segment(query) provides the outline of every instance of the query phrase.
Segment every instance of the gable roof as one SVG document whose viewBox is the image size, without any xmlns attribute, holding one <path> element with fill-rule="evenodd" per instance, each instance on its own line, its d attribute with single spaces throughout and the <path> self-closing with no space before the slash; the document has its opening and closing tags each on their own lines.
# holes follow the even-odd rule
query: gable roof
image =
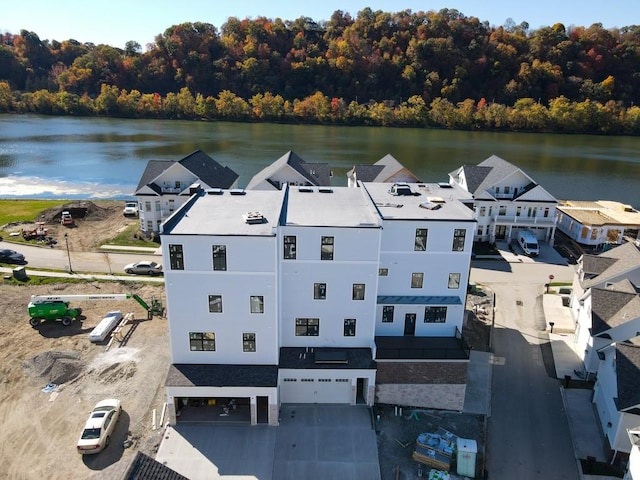
<svg viewBox="0 0 640 480">
<path fill-rule="evenodd" d="M 398 181 L 413 183 L 422 183 L 420 179 L 390 154 L 389 153 L 372 165 L 355 165 L 351 170 L 347 172 L 347 178 L 356 177 L 358 181 L 367 182 L 373 182 L 388 183 Z"/>
<path fill-rule="evenodd" d="M 179 164 L 189 171 L 206 185 L 210 188 L 222 188 L 227 189 L 233 186 L 239 175 L 229 168 L 221 165 L 212 158 L 200 150 L 197 150 L 178 161 L 162 160 L 149 160 L 136 189 L 136 193 L 146 186 L 150 188 L 160 195 L 161 191 L 161 187 L 153 182 L 163 173 L 175 164 Z"/>
<path fill-rule="evenodd" d="M 229 168 L 221 165 L 212 158 L 200 150 L 196 151 L 183 158 L 178 162 L 210 187 L 227 189 L 232 187 L 239 175 Z"/>
<path fill-rule="evenodd" d="M 618 397 L 615 400 L 616 406 L 619 411 L 639 406 L 640 404 L 640 389 L 638 385 L 640 377 L 640 345 L 633 342 L 616 342 L 616 373 Z"/>
<path fill-rule="evenodd" d="M 319 186 L 330 186 L 331 172 L 328 163 L 307 163 L 293 151 L 288 151 L 284 155 L 252 177 L 246 188 L 251 189 L 264 181 L 271 183 L 272 177 L 276 175 L 279 170 L 288 165 L 308 181 L 310 185 Z"/>
<path fill-rule="evenodd" d="M 636 319 L 640 318 L 640 296 L 635 292 L 624 291 L 616 290 L 611 287 L 607 288 L 597 288 L 593 287 L 591 291 L 592 302 L 591 309 L 592 324 L 591 335 L 594 336 L 600 335 L 610 329 Z"/>
<path fill-rule="evenodd" d="M 582 269 L 585 274 L 595 274 L 596 276 L 583 282 L 583 287 L 586 289 L 594 285 L 600 284 L 608 280 L 622 275 L 630 271 L 640 268 L 640 249 L 632 242 L 628 242 L 611 249 L 598 255 L 594 255 L 586 254 L 582 256 Z"/>
<path fill-rule="evenodd" d="M 461 184 L 461 177 L 465 178 L 467 191 L 473 195 L 475 199 L 496 200 L 489 192 L 493 186 L 509 177 L 516 174 L 524 176 L 529 182 L 526 187 L 520 189 L 514 199 L 525 199 L 526 194 L 536 188 L 538 194 L 543 193 L 548 197 L 548 201 L 558 202 L 558 201 L 521 169 L 496 155 L 493 155 L 477 165 L 465 165 L 448 174 L 456 183 Z"/>
</svg>

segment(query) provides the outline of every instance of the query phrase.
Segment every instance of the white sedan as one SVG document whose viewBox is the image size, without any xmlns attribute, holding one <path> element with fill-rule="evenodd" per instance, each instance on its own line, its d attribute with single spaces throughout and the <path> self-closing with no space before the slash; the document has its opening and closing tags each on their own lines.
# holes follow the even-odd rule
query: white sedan
<svg viewBox="0 0 640 480">
<path fill-rule="evenodd" d="M 116 424 L 122 410 L 121 402 L 117 399 L 107 399 L 98 402 L 92 411 L 85 425 L 77 444 L 77 451 L 81 454 L 89 454 L 98 453 L 108 446 Z"/>
<path fill-rule="evenodd" d="M 123 270 L 128 274 L 158 275 L 162 275 L 162 265 L 152 261 L 143 261 L 135 263 L 126 265 Z"/>
</svg>

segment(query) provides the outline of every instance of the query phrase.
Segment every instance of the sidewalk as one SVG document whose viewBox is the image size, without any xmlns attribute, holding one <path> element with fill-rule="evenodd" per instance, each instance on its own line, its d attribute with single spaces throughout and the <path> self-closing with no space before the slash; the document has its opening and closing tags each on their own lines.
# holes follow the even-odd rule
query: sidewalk
<svg viewBox="0 0 640 480">
<path fill-rule="evenodd" d="M 585 460 L 589 457 L 593 457 L 599 462 L 608 462 L 604 437 L 599 424 L 599 420 L 592 401 L 592 389 L 568 388 L 561 386 L 560 391 L 568 421 L 570 434 L 580 477 L 584 480 L 606 480 L 613 477 L 587 475 L 582 473 L 580 459 Z M 582 363 L 575 349 L 573 333 L 549 333 L 549 338 L 553 355 L 557 379 L 563 380 L 567 377 L 580 379 L 573 370 L 582 371 Z"/>
<path fill-rule="evenodd" d="M 108 250 L 124 252 L 134 252 L 147 253 L 152 254 L 161 255 L 162 253 L 161 247 L 147 247 L 129 246 L 107 245 L 101 245 L 100 248 L 102 250 Z"/>
<path fill-rule="evenodd" d="M 138 281 L 158 283 L 164 282 L 164 277 L 143 276 L 99 274 L 70 273 L 57 271 L 42 271 L 35 269 L 29 269 L 25 268 L 25 272 L 27 276 L 53 277 L 62 278 L 68 278 L 81 279 L 90 281 L 99 279 L 100 280 L 123 281 Z M 14 268 L 0 267 L 0 273 L 5 274 L 13 274 Z"/>
</svg>

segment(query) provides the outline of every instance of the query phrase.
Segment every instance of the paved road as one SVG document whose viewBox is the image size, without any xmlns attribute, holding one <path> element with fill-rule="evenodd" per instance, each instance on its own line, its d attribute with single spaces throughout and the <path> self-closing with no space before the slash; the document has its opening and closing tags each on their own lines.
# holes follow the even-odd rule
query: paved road
<svg viewBox="0 0 640 480">
<path fill-rule="evenodd" d="M 474 262 L 470 281 L 488 285 L 496 294 L 495 326 L 492 339 L 494 356 L 491 410 L 488 426 L 487 470 L 490 478 L 502 480 L 516 478 L 520 480 L 547 478 L 574 480 L 579 477 L 570 436 L 569 427 L 553 365 L 553 361 L 540 299 L 549 275 L 553 274 L 556 280 L 570 282 L 573 278 L 573 267 L 538 262 L 513 263 L 503 262 Z"/>
<path fill-rule="evenodd" d="M 143 260 L 154 260 L 161 264 L 162 256 L 145 253 L 77 252 L 70 251 L 68 255 L 66 249 L 58 244 L 54 248 L 17 244 L 0 241 L 0 249 L 6 248 L 18 251 L 23 254 L 28 262 L 26 268 L 38 269 L 39 268 L 65 271 L 69 271 L 70 267 L 73 272 L 91 272 L 113 274 L 124 274 L 123 269 L 125 265 Z"/>
</svg>

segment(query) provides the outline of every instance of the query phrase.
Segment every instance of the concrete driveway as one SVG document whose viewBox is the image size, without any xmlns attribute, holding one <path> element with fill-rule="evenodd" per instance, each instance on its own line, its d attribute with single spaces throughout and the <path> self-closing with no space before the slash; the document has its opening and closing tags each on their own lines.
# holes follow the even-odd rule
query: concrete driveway
<svg viewBox="0 0 640 480">
<path fill-rule="evenodd" d="M 370 410 L 364 407 L 321 405 L 286 405 L 281 407 L 279 427 L 211 424 L 186 424 L 168 428 L 155 459 L 191 480 L 209 479 L 298 480 L 325 480 L 329 478 L 348 478 L 354 480 L 380 480 L 380 474 L 375 431 L 372 425 Z"/>
</svg>

